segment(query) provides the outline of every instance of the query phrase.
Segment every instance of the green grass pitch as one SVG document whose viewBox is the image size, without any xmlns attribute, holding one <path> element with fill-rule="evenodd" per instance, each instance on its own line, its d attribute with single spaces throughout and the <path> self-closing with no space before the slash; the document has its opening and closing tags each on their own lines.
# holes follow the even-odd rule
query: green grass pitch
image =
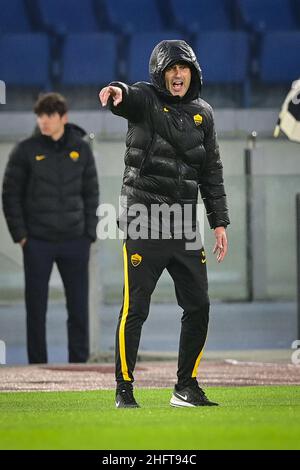
<svg viewBox="0 0 300 470">
<path fill-rule="evenodd" d="M 141 406 L 141 409 L 114 409 L 114 391 L 7 393 L 0 393 L 0 449 L 102 449 L 106 450 L 123 449 L 167 450 L 236 449 L 300 449 L 300 388 L 295 386 L 232 387 L 231 388 L 215 387 L 207 388 L 208 398 L 219 402 L 221 406 L 185 409 L 171 408 L 169 404 L 171 389 L 136 389 L 135 395 Z"/>
</svg>

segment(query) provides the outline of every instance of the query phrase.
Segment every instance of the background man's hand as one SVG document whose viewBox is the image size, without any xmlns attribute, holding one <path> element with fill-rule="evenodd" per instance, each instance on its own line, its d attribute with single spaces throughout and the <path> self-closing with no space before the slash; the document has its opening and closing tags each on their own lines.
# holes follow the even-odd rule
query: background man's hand
<svg viewBox="0 0 300 470">
<path fill-rule="evenodd" d="M 27 238 L 23 238 L 23 239 L 19 241 L 20 246 L 23 248 L 27 241 Z"/>
<path fill-rule="evenodd" d="M 227 253 L 228 244 L 227 241 L 226 231 L 224 227 L 216 227 L 214 231 L 215 232 L 216 242 L 213 250 L 213 254 L 217 253 L 217 259 L 218 263 L 222 262 L 224 259 Z"/>
<path fill-rule="evenodd" d="M 109 98 L 112 97 L 114 106 L 116 106 L 122 102 L 123 96 L 123 92 L 121 88 L 113 86 L 107 86 L 102 89 L 99 94 L 99 98 L 102 105 L 102 106 L 106 106 Z"/>
</svg>

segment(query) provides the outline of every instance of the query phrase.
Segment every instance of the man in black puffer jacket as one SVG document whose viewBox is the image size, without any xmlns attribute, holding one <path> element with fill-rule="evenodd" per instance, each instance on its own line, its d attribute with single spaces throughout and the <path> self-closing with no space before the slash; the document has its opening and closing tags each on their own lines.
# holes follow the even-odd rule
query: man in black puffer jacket
<svg viewBox="0 0 300 470">
<path fill-rule="evenodd" d="M 25 282 L 25 295 L 27 315 L 27 340 L 28 358 L 30 363 L 47 363 L 46 330 L 46 316 L 49 278 L 55 261 L 62 277 L 67 301 L 68 317 L 68 346 L 70 362 L 87 362 L 89 353 L 88 318 L 88 266 L 90 245 L 96 238 L 98 195 L 98 179 L 93 155 L 89 146 L 82 138 L 87 134 L 80 127 L 67 123 L 67 107 L 65 99 L 57 93 L 49 93 L 42 96 L 37 102 L 34 109 L 37 116 L 37 132 L 31 137 L 18 144 L 12 151 L 6 169 L 3 182 L 3 208 L 9 230 L 14 241 L 22 246 L 24 258 Z"/>
<path fill-rule="evenodd" d="M 223 260 L 227 251 L 226 227 L 229 223 L 223 180 L 223 171 L 219 153 L 211 107 L 199 97 L 202 85 L 202 74 L 194 52 L 186 42 L 179 40 L 170 40 L 159 43 L 152 51 L 149 67 L 152 84 L 140 82 L 130 86 L 116 81 L 101 90 L 99 97 L 103 106 L 108 104 L 113 113 L 128 119 L 127 149 L 125 156 L 125 170 L 122 189 L 123 211 L 118 222 L 126 233 L 124 248 L 124 270 L 125 278 L 123 306 L 120 314 L 116 338 L 116 378 L 117 382 L 116 407 L 138 407 L 133 395 L 133 376 L 142 326 L 148 315 L 151 295 L 162 272 L 166 267 L 174 281 L 178 303 L 183 309 L 178 364 L 178 379 L 170 404 L 177 407 L 209 406 L 217 404 L 208 400 L 196 379 L 198 366 L 202 355 L 208 327 L 209 307 L 205 253 L 203 246 L 189 251 L 186 243 L 191 234 L 197 234 L 196 208 L 199 188 L 206 208 L 208 220 L 217 240 L 214 249 L 219 263 Z M 164 218 L 157 217 L 157 206 L 182 209 L 181 216 L 174 216 L 166 225 Z M 141 236 L 136 237 L 138 226 Z"/>
</svg>

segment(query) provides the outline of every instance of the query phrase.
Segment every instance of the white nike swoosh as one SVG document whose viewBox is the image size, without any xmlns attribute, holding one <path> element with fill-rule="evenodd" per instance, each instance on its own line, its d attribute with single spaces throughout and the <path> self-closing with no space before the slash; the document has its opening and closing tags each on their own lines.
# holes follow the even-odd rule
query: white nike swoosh
<svg viewBox="0 0 300 470">
<path fill-rule="evenodd" d="M 188 397 L 186 396 L 188 395 L 180 395 L 178 392 L 176 395 L 186 401 Z"/>
<path fill-rule="evenodd" d="M 116 402 L 116 407 L 119 407 L 120 403 L 120 401 Z"/>
</svg>

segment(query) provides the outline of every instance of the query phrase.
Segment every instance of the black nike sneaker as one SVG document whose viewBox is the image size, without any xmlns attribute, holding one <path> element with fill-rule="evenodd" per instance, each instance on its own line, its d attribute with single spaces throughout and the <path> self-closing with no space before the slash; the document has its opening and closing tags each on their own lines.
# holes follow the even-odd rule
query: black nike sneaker
<svg viewBox="0 0 300 470">
<path fill-rule="evenodd" d="M 218 403 L 212 402 L 206 397 L 205 392 L 201 389 L 197 383 L 194 384 L 179 390 L 176 389 L 179 387 L 175 387 L 172 397 L 170 401 L 170 405 L 174 407 L 187 407 L 210 406 L 218 406 Z"/>
<path fill-rule="evenodd" d="M 129 384 L 123 384 L 117 387 L 116 394 L 116 399 L 115 403 L 117 408 L 138 408 L 140 407 L 136 401 L 133 394 L 133 387 L 131 383 L 127 383 Z"/>
</svg>

